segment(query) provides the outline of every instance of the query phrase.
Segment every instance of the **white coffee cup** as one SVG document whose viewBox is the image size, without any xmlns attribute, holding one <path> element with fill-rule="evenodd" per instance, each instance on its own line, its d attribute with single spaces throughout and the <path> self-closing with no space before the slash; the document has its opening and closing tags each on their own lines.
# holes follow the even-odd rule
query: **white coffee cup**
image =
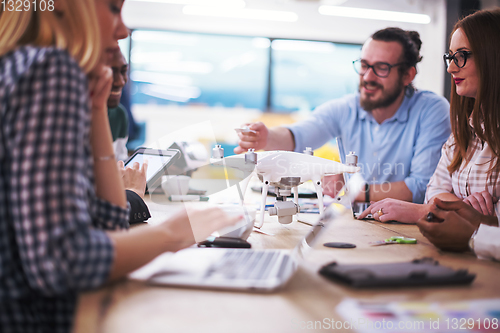
<svg viewBox="0 0 500 333">
<path fill-rule="evenodd" d="M 189 185 L 190 177 L 183 175 L 167 175 L 162 177 L 162 181 L 161 186 L 163 190 L 167 196 L 176 195 L 186 195 L 189 190 Z"/>
</svg>

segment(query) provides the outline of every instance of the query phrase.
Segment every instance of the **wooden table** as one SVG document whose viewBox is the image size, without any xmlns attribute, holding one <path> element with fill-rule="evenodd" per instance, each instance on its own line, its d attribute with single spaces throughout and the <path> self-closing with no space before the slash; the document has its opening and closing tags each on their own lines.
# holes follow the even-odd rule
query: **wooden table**
<svg viewBox="0 0 500 333">
<path fill-rule="evenodd" d="M 327 318 L 342 319 L 336 311 L 336 306 L 345 298 L 382 301 L 407 301 L 440 302 L 489 298 L 500 298 L 500 262 L 478 260 L 472 253 L 455 253 L 439 251 L 423 237 L 415 225 L 387 224 L 371 221 L 360 221 L 345 217 L 337 221 L 323 236 L 324 240 L 308 255 L 307 260 L 301 263 L 297 272 L 283 289 L 271 294 L 202 290 L 152 286 L 135 281 L 124 280 L 96 291 L 81 294 L 75 325 L 74 332 L 149 332 L 286 332 L 301 331 L 299 323 L 323 320 Z M 334 261 L 341 263 L 383 263 L 414 260 L 423 257 L 432 257 L 444 265 L 454 268 L 465 268 L 478 275 L 470 286 L 404 288 L 387 288 L 367 290 L 358 290 L 324 279 L 317 272 L 322 265 Z M 311 226 L 297 222 L 287 225 L 280 225 L 275 218 L 267 216 L 263 229 L 275 236 L 253 232 L 248 239 L 253 248 L 293 248 Z M 417 238 L 418 243 L 414 245 L 399 245 L 370 246 L 370 242 L 381 240 L 396 235 Z M 148 202 L 153 215 L 152 223 L 157 223 L 173 208 L 161 200 L 154 200 Z M 325 241 L 337 241 L 354 243 L 358 246 L 353 249 L 332 249 L 320 245 Z"/>
</svg>

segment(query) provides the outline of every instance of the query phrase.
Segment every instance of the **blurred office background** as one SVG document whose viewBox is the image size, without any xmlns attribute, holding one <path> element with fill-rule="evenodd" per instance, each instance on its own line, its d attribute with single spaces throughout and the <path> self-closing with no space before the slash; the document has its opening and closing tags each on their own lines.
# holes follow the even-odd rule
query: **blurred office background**
<svg viewBox="0 0 500 333">
<path fill-rule="evenodd" d="M 217 143 L 236 145 L 237 138 L 234 128 L 246 122 L 261 120 L 271 126 L 300 120 L 321 103 L 357 91 L 358 79 L 351 62 L 359 57 L 362 44 L 376 30 L 391 26 L 418 31 L 423 42 L 421 53 L 424 59 L 418 66 L 418 74 L 414 82 L 417 89 L 430 90 L 447 97 L 449 93 L 449 78 L 445 71 L 442 55 L 446 51 L 449 32 L 458 18 L 472 10 L 500 6 L 499 0 L 126 0 L 123 12 L 125 22 L 131 30 L 131 36 L 120 45 L 130 65 L 130 82 L 127 86 L 131 110 L 136 120 L 143 125 L 142 146 L 165 148 L 163 139 L 173 133 L 177 140 L 214 140 L 203 136 L 202 131 L 187 130 L 191 125 L 202 123 L 212 128 Z"/>
</svg>

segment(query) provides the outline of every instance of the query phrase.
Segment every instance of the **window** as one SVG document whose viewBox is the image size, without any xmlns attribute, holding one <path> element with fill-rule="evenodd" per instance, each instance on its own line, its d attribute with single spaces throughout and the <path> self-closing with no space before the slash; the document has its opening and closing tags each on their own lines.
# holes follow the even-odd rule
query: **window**
<svg viewBox="0 0 500 333">
<path fill-rule="evenodd" d="M 276 112 L 291 112 L 299 110 L 311 110 L 322 103 L 356 91 L 359 79 L 352 67 L 352 60 L 359 58 L 361 45 L 263 38 L 259 37 L 225 36 L 194 33 L 144 30 L 134 30 L 130 39 L 119 44 L 127 56 L 130 46 L 130 78 L 132 83 L 131 96 L 132 104 L 168 104 L 214 106 L 251 108 Z"/>
<path fill-rule="evenodd" d="M 267 89 L 268 54 L 270 45 L 269 39 L 264 38 L 222 36 L 188 33 L 139 30 L 132 33 L 131 40 L 131 61 L 132 99 L 133 103 L 182 104 L 197 104 L 209 106 L 239 107 L 265 109 Z"/>
<path fill-rule="evenodd" d="M 277 112 L 287 112 L 299 110 L 312 110 L 317 106 L 329 100 L 337 98 L 356 91 L 360 77 L 353 71 L 352 61 L 359 58 L 361 45 L 340 44 L 328 42 L 320 42 L 289 40 L 272 40 L 272 72 L 271 76 L 272 88 L 272 109 Z"/>
</svg>

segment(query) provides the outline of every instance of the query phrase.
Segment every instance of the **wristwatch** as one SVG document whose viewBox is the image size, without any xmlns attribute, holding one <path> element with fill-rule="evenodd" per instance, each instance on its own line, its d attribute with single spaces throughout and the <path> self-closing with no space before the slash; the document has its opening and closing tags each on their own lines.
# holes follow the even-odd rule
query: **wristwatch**
<svg viewBox="0 0 500 333">
<path fill-rule="evenodd" d="M 477 228 L 471 236 L 468 243 L 469 249 L 471 251 L 474 253 L 474 241 L 476 234 L 477 236 L 478 230 L 480 228 Z"/>
</svg>

